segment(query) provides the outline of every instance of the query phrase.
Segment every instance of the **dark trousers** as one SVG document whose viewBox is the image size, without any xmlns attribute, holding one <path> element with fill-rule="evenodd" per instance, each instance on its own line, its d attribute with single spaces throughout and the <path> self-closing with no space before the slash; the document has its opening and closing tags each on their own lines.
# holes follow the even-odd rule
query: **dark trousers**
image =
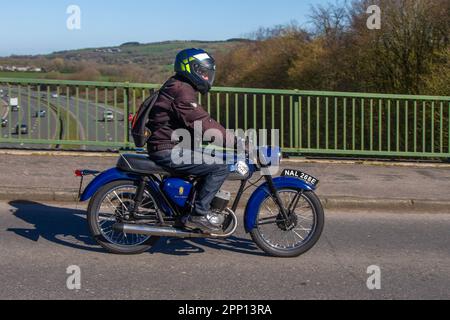
<svg viewBox="0 0 450 320">
<path fill-rule="evenodd" d="M 172 161 L 172 150 L 166 150 L 168 151 L 152 152 L 149 153 L 150 159 L 160 166 L 171 172 L 181 175 L 200 177 L 201 180 L 197 188 L 197 197 L 195 203 L 195 213 L 199 215 L 206 215 L 210 210 L 211 203 L 226 180 L 229 174 L 228 166 L 225 164 L 194 164 L 194 158 L 196 153 L 200 160 L 202 155 L 198 153 L 190 150 L 185 150 L 183 151 L 186 158 L 191 158 L 190 163 L 176 164 Z"/>
</svg>

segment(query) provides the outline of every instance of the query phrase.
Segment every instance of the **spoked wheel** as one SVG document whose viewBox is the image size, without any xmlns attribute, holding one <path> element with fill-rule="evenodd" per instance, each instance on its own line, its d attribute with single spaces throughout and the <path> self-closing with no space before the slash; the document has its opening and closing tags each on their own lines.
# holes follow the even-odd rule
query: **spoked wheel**
<svg viewBox="0 0 450 320">
<path fill-rule="evenodd" d="M 117 181 L 109 184 L 101 188 L 92 199 L 89 205 L 88 212 L 88 222 L 91 233 L 94 237 L 98 244 L 110 252 L 117 254 L 137 254 L 142 253 L 150 249 L 160 238 L 144 235 L 125 234 L 114 230 L 113 227 L 116 223 L 124 223 L 135 224 L 139 223 L 154 224 L 158 222 L 157 211 L 157 206 L 153 197 L 146 190 L 142 204 L 138 211 L 138 220 L 134 219 L 130 213 L 134 205 L 134 198 L 137 191 L 137 187 L 133 181 Z"/>
<path fill-rule="evenodd" d="M 282 202 L 288 214 L 288 219 L 285 219 L 274 199 L 269 194 L 261 204 L 258 215 L 256 228 L 251 233 L 252 238 L 259 247 L 268 254 L 277 257 L 297 257 L 309 251 L 318 241 L 322 233 L 324 226 L 324 211 L 319 199 L 313 192 L 308 192 L 292 189 L 283 189 L 278 191 Z"/>
</svg>

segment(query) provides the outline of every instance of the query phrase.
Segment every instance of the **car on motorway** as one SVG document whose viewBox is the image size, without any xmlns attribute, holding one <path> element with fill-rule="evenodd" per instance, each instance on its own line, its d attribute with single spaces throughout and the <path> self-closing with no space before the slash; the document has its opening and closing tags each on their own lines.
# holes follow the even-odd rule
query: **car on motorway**
<svg viewBox="0 0 450 320">
<path fill-rule="evenodd" d="M 11 109 L 12 112 L 17 112 L 20 108 L 19 103 L 19 99 L 17 98 L 10 98 L 10 104 L 9 102 Z"/>
<path fill-rule="evenodd" d="M 24 124 L 19 125 L 19 123 L 16 127 L 16 134 L 24 134 L 24 135 L 28 134 L 28 126 Z"/>
<path fill-rule="evenodd" d="M 6 119 L 2 119 L 1 122 L 1 127 L 6 127 L 8 124 L 8 120 Z"/>
<path fill-rule="evenodd" d="M 36 111 L 35 117 L 38 118 L 44 118 L 46 115 L 46 111 L 44 110 L 38 110 L 40 111 Z"/>
<path fill-rule="evenodd" d="M 113 112 L 108 110 L 109 111 L 105 111 L 103 115 L 104 117 L 104 122 L 113 121 L 114 121 L 114 114 Z"/>
</svg>

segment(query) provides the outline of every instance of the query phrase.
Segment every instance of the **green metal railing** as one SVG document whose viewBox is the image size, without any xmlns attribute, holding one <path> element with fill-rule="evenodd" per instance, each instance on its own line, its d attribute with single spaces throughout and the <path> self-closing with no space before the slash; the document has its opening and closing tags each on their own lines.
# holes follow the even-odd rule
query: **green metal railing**
<svg viewBox="0 0 450 320">
<path fill-rule="evenodd" d="M 213 88 L 211 93 L 199 97 L 199 102 L 212 116 L 229 129 L 279 129 L 282 149 L 286 153 L 297 155 L 301 154 L 433 158 L 450 158 L 450 97 L 396 95 L 309 91 L 226 88 Z M 0 89 L 9 96 L 2 99 L 8 103 L 10 97 L 18 97 L 21 108 L 16 112 L 8 111 L 6 118 L 9 124 L 1 130 L 0 145 L 19 146 L 31 144 L 46 145 L 50 147 L 97 150 L 108 148 L 134 148 L 129 134 L 129 115 L 135 113 L 140 104 L 159 85 L 103 82 L 83 82 L 52 80 L 0 79 Z M 26 124 L 29 132 L 15 131 L 16 125 Z M 46 110 L 46 118 L 35 117 L 36 111 Z"/>
</svg>

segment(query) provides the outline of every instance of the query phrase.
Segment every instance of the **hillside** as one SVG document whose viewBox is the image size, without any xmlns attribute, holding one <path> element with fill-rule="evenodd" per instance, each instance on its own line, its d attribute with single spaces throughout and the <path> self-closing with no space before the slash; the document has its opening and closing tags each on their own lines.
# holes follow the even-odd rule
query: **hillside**
<svg viewBox="0 0 450 320">
<path fill-rule="evenodd" d="M 200 47 L 214 54 L 219 51 L 225 51 L 237 44 L 240 40 L 232 40 L 228 41 L 219 41 L 215 42 L 199 41 L 171 41 L 146 44 L 130 43 L 121 45 L 116 47 L 94 48 L 71 51 L 57 52 L 45 57 L 52 59 L 55 58 L 62 58 L 71 61 L 93 61 L 100 64 L 119 65 L 128 64 L 151 65 L 171 65 L 177 52 L 185 48 L 194 47 Z"/>
<path fill-rule="evenodd" d="M 29 73 L 0 71 L 0 76 L 13 76 L 22 77 L 67 79 L 84 80 L 144 81 L 149 82 L 161 82 L 172 73 L 173 65 L 173 60 L 177 52 L 185 48 L 194 47 L 200 47 L 214 54 L 226 52 L 238 44 L 249 40 L 237 39 L 232 39 L 227 41 L 172 41 L 144 44 L 133 42 L 126 43 L 118 46 L 98 48 L 91 48 L 76 50 L 56 52 L 48 55 L 30 56 L 14 56 L 6 58 L 0 58 L 0 66 L 35 67 L 43 68 L 43 73 Z"/>
</svg>

